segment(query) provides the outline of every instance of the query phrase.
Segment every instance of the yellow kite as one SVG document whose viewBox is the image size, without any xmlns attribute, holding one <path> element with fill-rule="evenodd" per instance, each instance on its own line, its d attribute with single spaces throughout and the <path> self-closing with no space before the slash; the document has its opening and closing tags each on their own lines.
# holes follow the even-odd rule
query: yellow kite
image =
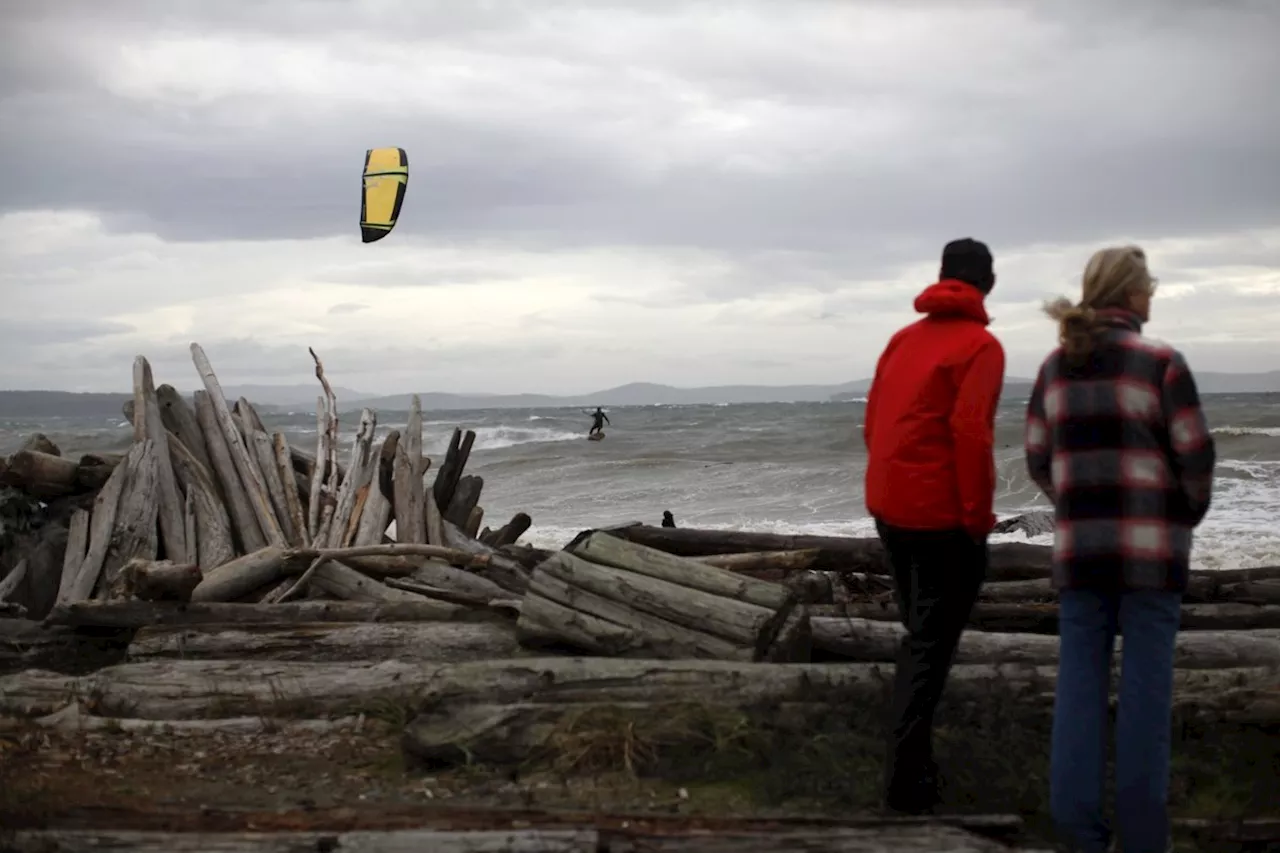
<svg viewBox="0 0 1280 853">
<path fill-rule="evenodd" d="M 362 242 L 369 243 L 382 239 L 394 228 L 406 193 L 408 177 L 407 153 L 401 148 L 377 148 L 367 150 L 363 175 L 363 192 L 361 206 L 361 224 Z"/>
</svg>

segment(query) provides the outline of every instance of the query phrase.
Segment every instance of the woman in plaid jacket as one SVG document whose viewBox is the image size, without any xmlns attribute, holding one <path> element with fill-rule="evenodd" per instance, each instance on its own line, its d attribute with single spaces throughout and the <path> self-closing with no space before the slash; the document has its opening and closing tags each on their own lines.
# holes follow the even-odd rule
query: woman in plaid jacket
<svg viewBox="0 0 1280 853">
<path fill-rule="evenodd" d="M 1078 851 L 1106 851 L 1111 834 L 1102 817 L 1111 657 L 1117 630 L 1124 634 L 1117 728 L 1117 813 L 1120 839 L 1125 853 L 1158 853 L 1167 849 L 1173 659 L 1182 596 L 1188 579 L 1192 532 L 1209 510 L 1215 453 L 1192 374 L 1181 354 L 1167 344 L 1141 335 L 1155 288 L 1143 251 L 1133 246 L 1102 249 L 1086 265 L 1080 303 L 1060 299 L 1045 308 L 1059 324 L 1061 345 L 1042 364 L 1027 409 L 1026 454 L 1029 473 L 1055 506 L 1054 583 L 1060 594 L 1060 656 L 1052 738 L 1051 807 L 1055 821 Z"/>
</svg>

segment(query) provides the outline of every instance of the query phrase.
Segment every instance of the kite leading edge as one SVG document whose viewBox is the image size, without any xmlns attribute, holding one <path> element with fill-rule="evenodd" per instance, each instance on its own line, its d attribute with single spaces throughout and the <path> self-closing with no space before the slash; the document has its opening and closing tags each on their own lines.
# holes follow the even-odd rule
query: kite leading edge
<svg viewBox="0 0 1280 853">
<path fill-rule="evenodd" d="M 367 150 L 363 175 L 363 191 L 361 205 L 361 228 L 362 242 L 369 243 L 382 239 L 394 228 L 406 193 L 408 176 L 407 154 L 402 148 L 376 148 Z"/>
</svg>

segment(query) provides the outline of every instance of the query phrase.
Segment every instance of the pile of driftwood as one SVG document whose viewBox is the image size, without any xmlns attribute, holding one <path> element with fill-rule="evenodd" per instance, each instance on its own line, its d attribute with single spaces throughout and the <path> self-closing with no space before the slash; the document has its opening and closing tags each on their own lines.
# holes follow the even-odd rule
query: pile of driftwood
<svg viewBox="0 0 1280 853">
<path fill-rule="evenodd" d="M 228 401 L 200 345 L 192 344 L 192 356 L 204 387 L 190 403 L 168 384 L 156 388 L 146 358 L 135 359 L 133 399 L 124 409 L 134 428 L 134 442 L 126 454 L 66 459 L 41 435 L 5 462 L 0 481 L 45 501 L 73 496 L 58 566 L 20 562 L 1 582 L 11 596 L 21 582 L 38 589 L 28 574 L 42 574 L 43 587 L 56 586 L 55 606 L 66 607 L 88 602 L 137 599 L 212 602 L 282 602 L 301 597 L 383 601 L 488 602 L 522 594 L 528 582 L 528 567 L 501 552 L 527 530 L 531 520 L 521 512 L 501 529 L 480 531 L 482 478 L 463 474 L 476 435 L 457 429 L 432 483 L 426 482 L 431 460 L 422 455 L 422 413 L 416 397 L 405 429 L 390 431 L 375 448 L 376 413 L 365 409 L 344 466 L 339 460 L 336 400 L 317 357 L 316 373 L 324 393 L 317 400 L 317 444 L 313 455 L 290 445 L 282 432 L 270 434 L 248 400 Z M 30 606 L 10 601 L 38 618 L 49 610 L 48 596 L 28 594 Z M 395 522 L 394 542 L 386 533 Z"/>
</svg>

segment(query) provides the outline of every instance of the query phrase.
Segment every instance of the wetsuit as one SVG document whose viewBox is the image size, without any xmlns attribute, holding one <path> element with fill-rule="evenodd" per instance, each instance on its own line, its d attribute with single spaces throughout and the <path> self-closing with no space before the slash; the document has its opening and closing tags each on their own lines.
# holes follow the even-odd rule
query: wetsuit
<svg viewBox="0 0 1280 853">
<path fill-rule="evenodd" d="M 609 422 L 609 420 L 602 410 L 597 409 L 597 411 L 592 415 L 593 419 L 593 425 L 588 434 L 590 435 L 603 430 L 603 424 Z"/>
</svg>

